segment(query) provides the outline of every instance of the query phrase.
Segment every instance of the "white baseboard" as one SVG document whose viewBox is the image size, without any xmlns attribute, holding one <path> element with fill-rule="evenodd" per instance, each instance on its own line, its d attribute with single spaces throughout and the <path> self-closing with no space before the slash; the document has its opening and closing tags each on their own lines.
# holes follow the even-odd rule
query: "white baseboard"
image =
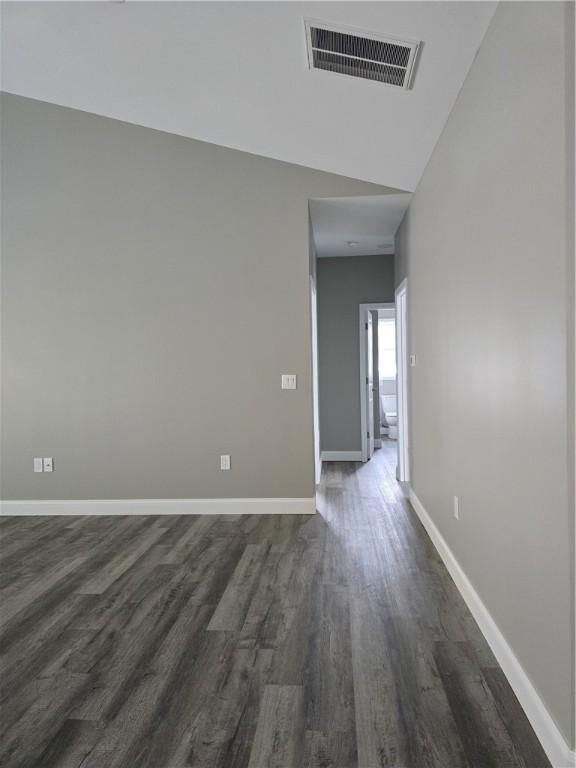
<svg viewBox="0 0 576 768">
<path fill-rule="evenodd" d="M 188 514 L 197 515 L 212 514 L 216 515 L 239 514 L 314 514 L 316 510 L 316 498 L 233 498 L 211 499 L 149 499 L 123 500 L 9 500 L 0 502 L 0 515 L 34 515 L 38 516 L 49 515 L 177 515 Z"/>
<path fill-rule="evenodd" d="M 322 461 L 362 461 L 362 455 L 361 451 L 322 451 Z"/>
<path fill-rule="evenodd" d="M 554 768 L 573 768 L 576 764 L 576 753 L 568 746 L 545 705 L 501 631 L 440 532 L 413 490 L 409 489 L 409 500 L 431 539 L 501 667 Z"/>
</svg>

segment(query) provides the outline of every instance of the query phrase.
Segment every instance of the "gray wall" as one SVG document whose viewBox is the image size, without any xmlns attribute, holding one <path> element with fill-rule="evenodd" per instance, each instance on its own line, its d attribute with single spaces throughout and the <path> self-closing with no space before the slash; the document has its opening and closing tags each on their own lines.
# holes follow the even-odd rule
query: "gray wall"
<svg viewBox="0 0 576 768">
<path fill-rule="evenodd" d="M 321 447 L 323 451 L 361 451 L 360 421 L 359 348 L 359 303 L 394 302 L 394 258 L 388 255 L 327 258 L 317 259 L 320 414 L 320 427 Z"/>
<path fill-rule="evenodd" d="M 569 96 L 573 83 L 573 40 L 566 39 L 575 26 L 564 3 L 501 3 L 400 229 L 397 244 L 397 282 L 408 274 L 409 350 L 417 355 L 417 367 L 410 370 L 411 459 L 413 488 L 449 544 L 569 742 L 574 744 L 573 665 L 573 466 L 568 463 L 574 417 L 569 396 L 574 381 L 567 367 L 569 329 L 573 324 L 573 198 L 566 192 L 572 185 L 573 108 Z M 453 495 L 460 498 L 460 521 L 453 519 Z"/>
<path fill-rule="evenodd" d="M 383 188 L 15 96 L 2 95 L 3 429 L 3 498 L 38 499 L 260 497 L 310 497 L 314 494 L 308 226 L 308 197 L 380 194 Z M 52 475 L 32 473 L 33 456 L 53 456 L 56 470 Z M 297 373 L 298 391 L 280 391 L 280 374 Z M 219 472 L 219 454 L 231 453 L 232 471 Z"/>
</svg>

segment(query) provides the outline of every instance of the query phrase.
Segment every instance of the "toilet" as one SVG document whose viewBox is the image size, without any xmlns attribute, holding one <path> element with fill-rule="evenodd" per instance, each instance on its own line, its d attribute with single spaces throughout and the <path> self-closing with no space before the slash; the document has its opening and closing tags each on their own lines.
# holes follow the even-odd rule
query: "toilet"
<svg viewBox="0 0 576 768">
<path fill-rule="evenodd" d="M 389 394 L 387 395 L 380 395 L 381 432 L 383 435 L 387 434 L 388 438 L 395 440 L 398 438 L 396 394 Z"/>
</svg>

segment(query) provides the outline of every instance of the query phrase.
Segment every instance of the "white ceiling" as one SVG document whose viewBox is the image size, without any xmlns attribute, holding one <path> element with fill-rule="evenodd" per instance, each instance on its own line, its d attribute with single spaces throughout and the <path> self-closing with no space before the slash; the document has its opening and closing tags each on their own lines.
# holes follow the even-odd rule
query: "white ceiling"
<svg viewBox="0 0 576 768">
<path fill-rule="evenodd" d="M 153 2 L 2 2 L 2 88 L 6 91 L 242 150 L 409 191 L 414 191 L 461 87 L 495 9 L 496 2 Z M 303 21 L 305 17 L 423 42 L 412 91 L 307 68 Z"/>
<path fill-rule="evenodd" d="M 366 255 L 380 255 L 394 253 L 394 236 L 411 199 L 410 193 L 348 198 L 329 198 L 310 200 L 310 211 L 315 249 L 317 257 L 324 257 Z"/>
</svg>

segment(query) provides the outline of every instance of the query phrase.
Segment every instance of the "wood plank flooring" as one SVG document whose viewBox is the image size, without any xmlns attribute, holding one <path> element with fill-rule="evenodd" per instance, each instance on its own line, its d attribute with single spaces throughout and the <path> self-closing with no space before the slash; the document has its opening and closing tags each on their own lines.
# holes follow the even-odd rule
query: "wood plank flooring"
<svg viewBox="0 0 576 768">
<path fill-rule="evenodd" d="M 316 516 L 33 517 L 0 519 L 0 767 L 16 768 L 549 768 L 548 762 L 508 684 L 426 534 L 394 479 L 395 444 L 387 441 L 368 464 L 326 463 Z"/>
</svg>

